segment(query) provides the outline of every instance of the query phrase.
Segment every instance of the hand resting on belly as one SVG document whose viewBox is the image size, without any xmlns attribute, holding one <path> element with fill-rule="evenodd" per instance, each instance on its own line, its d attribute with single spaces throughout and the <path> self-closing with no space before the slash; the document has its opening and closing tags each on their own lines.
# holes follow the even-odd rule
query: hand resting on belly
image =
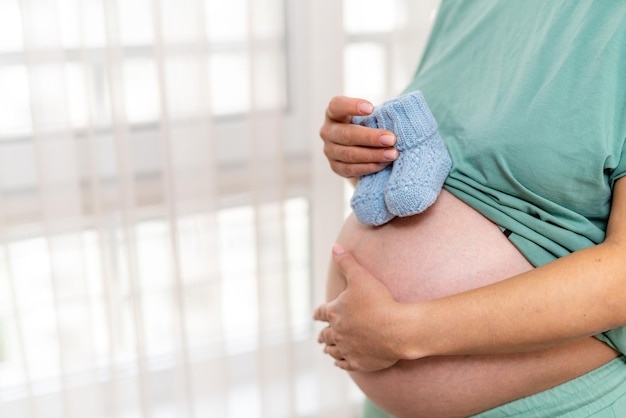
<svg viewBox="0 0 626 418">
<path fill-rule="evenodd" d="M 368 227 L 357 222 L 352 215 L 347 219 L 337 241 L 387 287 L 396 300 L 403 302 L 425 301 L 484 286 L 529 270 L 533 267 L 492 222 L 444 190 L 434 205 L 422 214 L 406 218 L 397 218 L 382 227 Z M 350 373 L 353 379 L 370 399 L 387 411 L 398 417 L 464 417 L 549 388 L 581 375 L 600 366 L 615 357 L 616 353 L 603 343 L 591 337 L 579 341 L 545 350 L 516 354 L 431 357 L 413 361 L 401 361 L 391 368 L 371 373 Z M 333 300 L 345 287 L 345 281 L 335 265 L 331 263 L 327 286 L 327 300 Z"/>
</svg>

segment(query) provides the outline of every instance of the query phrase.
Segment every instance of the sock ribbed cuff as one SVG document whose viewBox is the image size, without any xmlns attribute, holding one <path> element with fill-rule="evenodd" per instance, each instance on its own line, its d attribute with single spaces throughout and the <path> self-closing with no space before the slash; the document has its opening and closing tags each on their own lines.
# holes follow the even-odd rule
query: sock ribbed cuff
<svg viewBox="0 0 626 418">
<path fill-rule="evenodd" d="M 423 95 L 420 91 L 414 91 L 384 103 L 377 112 L 378 126 L 380 128 L 389 130 L 395 133 L 397 141 L 395 148 L 401 152 L 407 149 L 414 147 L 437 131 L 437 125 L 435 119 L 427 105 Z"/>
</svg>

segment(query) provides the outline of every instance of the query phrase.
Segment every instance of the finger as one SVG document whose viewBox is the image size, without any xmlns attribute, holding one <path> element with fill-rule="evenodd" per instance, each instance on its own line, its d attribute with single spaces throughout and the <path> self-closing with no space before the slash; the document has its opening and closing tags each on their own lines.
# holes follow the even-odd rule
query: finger
<svg viewBox="0 0 626 418">
<path fill-rule="evenodd" d="M 320 343 L 328 345 L 334 345 L 336 344 L 336 340 L 330 326 L 326 326 L 320 333 L 318 339 L 318 343 Z"/>
<path fill-rule="evenodd" d="M 386 163 L 391 162 L 397 159 L 399 155 L 397 150 L 389 147 L 383 148 L 356 146 L 348 146 L 328 141 L 324 145 L 324 153 L 330 161 L 356 164 L 367 163 Z"/>
<path fill-rule="evenodd" d="M 338 367 L 346 371 L 353 371 L 357 370 L 353 367 L 351 365 L 346 359 L 337 359 L 334 364 Z"/>
<path fill-rule="evenodd" d="M 326 116 L 330 119 L 342 122 L 349 122 L 353 116 L 365 116 L 371 114 L 374 108 L 374 106 L 368 101 L 361 99 L 342 96 L 336 96 L 330 101 L 326 111 Z"/>
<path fill-rule="evenodd" d="M 399 154 L 396 149 L 387 147 L 383 148 L 379 148 L 356 146 L 347 146 L 330 141 L 325 141 L 324 146 L 324 152 L 328 160 L 333 171 L 343 177 L 351 178 L 365 175 L 375 173 L 383 169 L 398 158 Z"/>
<path fill-rule="evenodd" d="M 329 355 L 335 359 L 336 360 L 345 360 L 342 353 L 341 352 L 336 346 L 329 346 L 327 345 L 324 349 L 324 353 Z"/>
<path fill-rule="evenodd" d="M 362 276 L 369 274 L 365 268 L 361 266 L 351 253 L 346 251 L 340 244 L 335 244 L 332 249 L 333 254 L 333 258 L 339 269 L 341 274 L 345 277 L 349 285 L 353 277 Z"/>
<path fill-rule="evenodd" d="M 352 145 L 368 147 L 390 147 L 396 144 L 396 140 L 395 135 L 390 131 L 353 124 L 346 122 L 340 122 L 327 119 L 320 129 L 320 137 L 328 142 L 332 142 L 344 145 Z"/>
<path fill-rule="evenodd" d="M 328 305 L 329 304 L 325 303 L 315 308 L 313 319 L 318 321 L 329 322 L 328 313 Z"/>
</svg>

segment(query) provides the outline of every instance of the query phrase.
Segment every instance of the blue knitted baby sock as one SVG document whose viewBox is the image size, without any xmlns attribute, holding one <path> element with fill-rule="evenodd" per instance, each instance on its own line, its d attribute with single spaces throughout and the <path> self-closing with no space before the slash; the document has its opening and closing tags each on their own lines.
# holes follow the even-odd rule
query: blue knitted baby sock
<svg viewBox="0 0 626 418">
<path fill-rule="evenodd" d="M 351 200 L 351 206 L 358 220 L 362 223 L 370 225 L 381 225 L 389 221 L 395 216 L 407 216 L 422 212 L 435 201 L 440 191 L 452 165 L 451 159 L 439 135 L 434 118 L 427 106 L 421 92 L 417 91 L 388 101 L 377 107 L 371 115 L 363 117 L 354 117 L 352 123 L 372 128 L 378 128 L 392 131 L 397 138 L 396 149 L 401 153 L 396 161 L 379 172 L 360 177 Z"/>
<path fill-rule="evenodd" d="M 394 132 L 397 139 L 396 148 L 399 152 L 399 156 L 392 166 L 392 171 L 387 182 L 385 192 L 385 200 L 387 208 L 394 215 L 401 216 L 407 216 L 420 213 L 434 203 L 452 166 L 452 161 L 438 132 L 436 122 L 427 105 L 421 92 L 417 91 L 398 98 L 393 106 L 381 106 L 380 111 L 383 119 L 391 121 L 385 128 Z"/>
<path fill-rule="evenodd" d="M 391 220 L 395 216 L 388 211 L 385 201 L 384 189 L 391 173 L 392 166 L 390 164 L 381 171 L 360 177 L 355 188 L 351 201 L 351 207 L 356 217 L 361 223 L 369 225 L 381 225 Z M 376 108 L 373 113 L 368 116 L 362 117 L 353 117 L 352 123 L 372 128 L 379 128 L 386 129 L 379 125 L 379 113 Z"/>
</svg>

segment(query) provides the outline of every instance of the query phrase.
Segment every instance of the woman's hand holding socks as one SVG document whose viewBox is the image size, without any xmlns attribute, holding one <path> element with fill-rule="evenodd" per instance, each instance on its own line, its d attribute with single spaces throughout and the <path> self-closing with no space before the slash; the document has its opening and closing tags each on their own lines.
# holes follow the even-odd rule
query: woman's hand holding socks
<svg viewBox="0 0 626 418">
<path fill-rule="evenodd" d="M 376 108 L 372 114 L 365 117 L 354 118 L 353 122 L 364 126 L 389 130 L 396 135 L 396 148 L 399 152 L 399 157 L 394 163 L 379 172 L 361 177 L 358 182 L 351 200 L 351 206 L 358 220 L 364 224 L 375 225 L 382 225 L 396 216 L 407 216 L 420 213 L 434 203 L 452 166 L 450 157 L 439 135 L 434 118 L 427 106 L 421 92 L 417 91 L 386 102 Z"/>
</svg>

